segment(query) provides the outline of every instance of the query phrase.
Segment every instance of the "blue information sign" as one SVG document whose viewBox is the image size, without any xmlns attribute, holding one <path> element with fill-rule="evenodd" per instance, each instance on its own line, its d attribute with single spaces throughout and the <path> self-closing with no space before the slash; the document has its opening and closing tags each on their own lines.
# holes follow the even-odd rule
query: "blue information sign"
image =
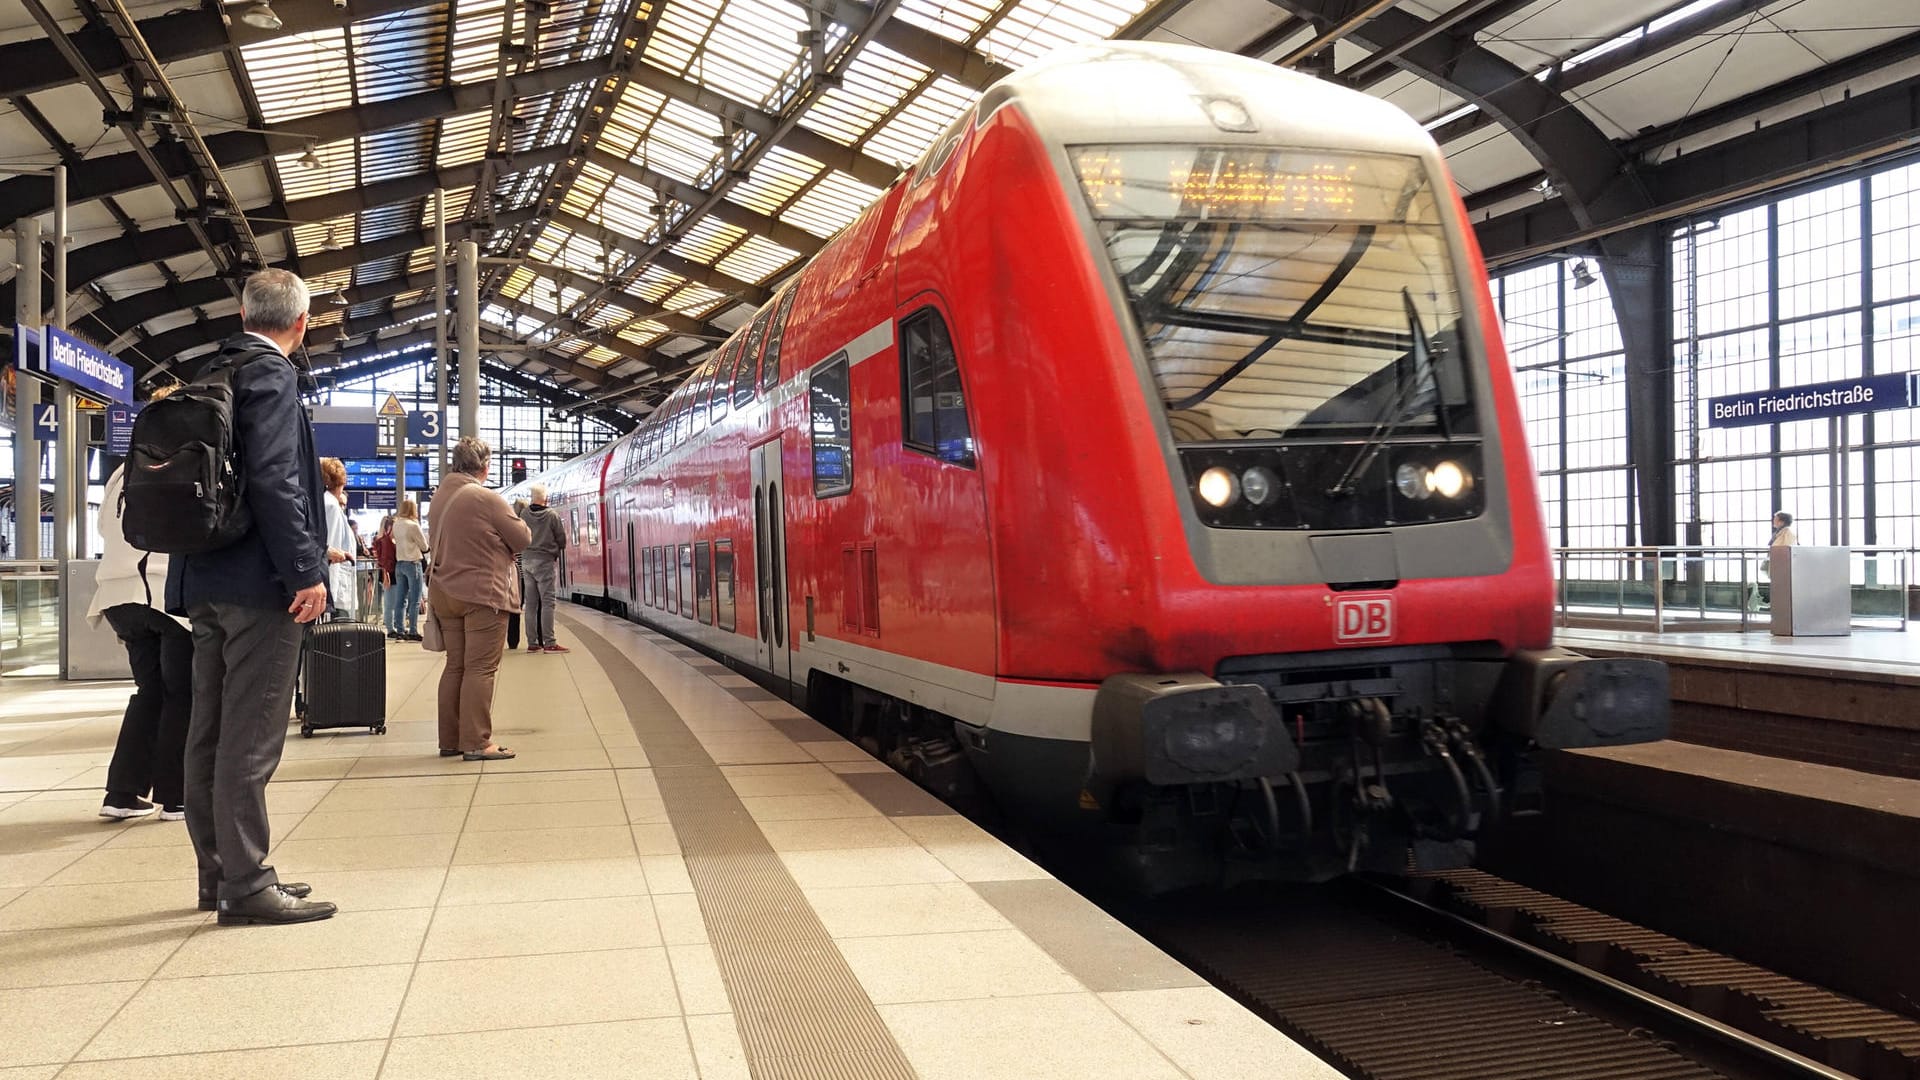
<svg viewBox="0 0 1920 1080">
<path fill-rule="evenodd" d="M 32 405 L 32 430 L 34 439 L 43 442 L 57 442 L 59 424 L 58 419 L 58 407 L 55 403 L 45 402 Z"/>
<path fill-rule="evenodd" d="M 395 484 L 396 466 L 393 458 L 342 459 L 347 473 L 347 490 L 392 490 Z M 411 491 L 422 491 L 427 485 L 427 463 L 424 457 L 408 457 L 407 462 L 406 486 Z"/>
<path fill-rule="evenodd" d="M 1920 399 L 1914 387 L 1916 376 L 1911 373 L 1898 373 L 1716 397 L 1707 401 L 1709 426 L 1716 428 L 1742 427 L 1836 417 L 1858 413 L 1913 407 Z"/>
<path fill-rule="evenodd" d="M 125 456 L 129 454 L 134 421 L 141 407 L 135 404 L 115 404 L 106 408 L 106 452 L 112 455 Z"/>
<path fill-rule="evenodd" d="M 134 382 L 132 368 L 114 357 L 55 328 L 45 327 L 40 330 L 40 347 L 36 350 L 29 345 L 29 335 L 16 332 L 16 361 L 25 370 L 47 377 L 65 381 L 88 395 L 110 402 L 131 402 Z"/>
<path fill-rule="evenodd" d="M 406 441 L 413 445 L 439 445 L 445 442 L 444 412 L 426 410 L 409 413 L 406 418 Z"/>
</svg>

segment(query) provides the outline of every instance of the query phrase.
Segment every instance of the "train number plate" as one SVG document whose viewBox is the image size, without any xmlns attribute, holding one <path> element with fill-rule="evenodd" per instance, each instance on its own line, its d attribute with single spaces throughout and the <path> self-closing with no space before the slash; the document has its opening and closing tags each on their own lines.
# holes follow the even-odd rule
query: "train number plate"
<svg viewBox="0 0 1920 1080">
<path fill-rule="evenodd" d="M 1335 642 L 1340 643 L 1354 643 L 1392 640 L 1394 633 L 1393 599 L 1391 595 L 1359 597 L 1342 597 L 1337 599 L 1334 607 L 1335 621 Z"/>
</svg>

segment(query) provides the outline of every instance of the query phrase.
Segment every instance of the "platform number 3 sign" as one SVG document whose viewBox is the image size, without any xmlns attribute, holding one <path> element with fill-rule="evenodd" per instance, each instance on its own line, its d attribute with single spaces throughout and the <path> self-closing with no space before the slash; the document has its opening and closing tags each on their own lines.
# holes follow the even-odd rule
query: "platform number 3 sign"
<svg viewBox="0 0 1920 1080">
<path fill-rule="evenodd" d="M 407 442 L 418 445 L 436 445 L 444 442 L 444 413 L 436 411 L 420 411 L 407 415 Z"/>
</svg>

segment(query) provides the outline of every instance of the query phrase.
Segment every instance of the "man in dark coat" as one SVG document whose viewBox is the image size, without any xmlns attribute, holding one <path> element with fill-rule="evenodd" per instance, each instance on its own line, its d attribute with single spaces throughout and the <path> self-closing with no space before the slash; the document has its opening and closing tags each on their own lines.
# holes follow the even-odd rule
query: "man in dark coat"
<svg viewBox="0 0 1920 1080">
<path fill-rule="evenodd" d="M 304 628 L 327 610 L 327 548 L 321 481 L 312 428 L 298 396 L 298 375 L 288 356 L 305 338 L 310 292 L 298 276 L 271 268 L 249 276 L 242 295 L 242 332 L 227 339 L 212 362 L 234 365 L 234 433 L 252 525 L 238 540 L 219 550 L 172 559 L 167 582 L 167 610 L 191 618 L 194 642 L 194 701 L 186 749 L 186 822 L 198 858 L 200 907 L 217 911 L 222 925 L 302 922 L 332 916 L 336 905 L 306 899 L 310 887 L 284 882 L 264 862 L 270 843 L 264 790 L 281 759 Z"/>
</svg>

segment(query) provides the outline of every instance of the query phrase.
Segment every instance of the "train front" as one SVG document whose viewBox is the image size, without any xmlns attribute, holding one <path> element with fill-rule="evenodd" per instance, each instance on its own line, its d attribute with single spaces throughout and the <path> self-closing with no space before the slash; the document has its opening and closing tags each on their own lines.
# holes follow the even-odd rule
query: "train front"
<svg viewBox="0 0 1920 1080">
<path fill-rule="evenodd" d="M 1133 516 L 1133 565 L 1157 576 L 1136 606 L 1103 605 L 1142 645 L 1092 693 L 1087 762 L 1077 808 L 1122 836 L 1150 884 L 1171 885 L 1218 871 L 1316 879 L 1354 870 L 1463 865 L 1476 835 L 1524 800 L 1539 750 L 1629 743 L 1665 737 L 1666 671 L 1652 662 L 1585 660 L 1551 648 L 1552 580 L 1517 403 L 1471 232 L 1431 138 L 1399 110 L 1374 99 L 1241 59 L 1174 47 L 1116 46 L 1066 87 L 1050 86 L 1044 69 L 1014 93 L 1046 143 L 1132 359 L 1153 438 L 1135 438 L 1138 490 L 1101 497 L 1110 512 Z"/>
</svg>

